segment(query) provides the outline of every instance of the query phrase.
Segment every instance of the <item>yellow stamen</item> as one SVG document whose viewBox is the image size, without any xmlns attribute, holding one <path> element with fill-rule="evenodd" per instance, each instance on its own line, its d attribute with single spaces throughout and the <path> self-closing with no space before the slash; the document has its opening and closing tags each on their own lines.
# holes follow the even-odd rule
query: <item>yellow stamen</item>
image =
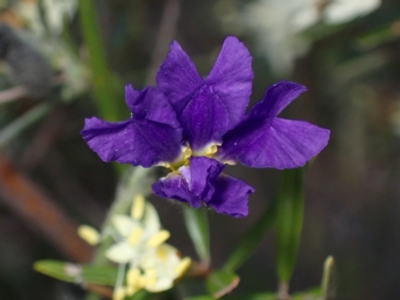
<svg viewBox="0 0 400 300">
<path fill-rule="evenodd" d="M 147 246 L 155 248 L 162 244 L 163 243 L 170 237 L 170 233 L 166 230 L 162 230 L 160 231 L 149 239 L 147 243 Z"/>
<path fill-rule="evenodd" d="M 121 288 L 118 288 L 114 291 L 113 296 L 113 300 L 123 300 L 125 298 L 126 294 L 126 290 L 124 288 L 120 287 Z"/>
<path fill-rule="evenodd" d="M 214 144 L 213 144 L 208 147 L 207 148 L 204 154 L 204 156 L 211 157 L 218 151 L 218 145 Z"/>
<path fill-rule="evenodd" d="M 183 149 L 183 154 L 185 163 L 192 155 L 192 151 L 190 147 L 189 146 L 185 146 Z"/>
<path fill-rule="evenodd" d="M 165 248 L 166 247 L 158 247 L 156 251 L 156 256 L 162 260 L 165 260 L 167 258 L 168 252 Z"/>
<path fill-rule="evenodd" d="M 145 209 L 145 205 L 146 205 L 144 196 L 140 194 L 139 194 L 134 197 L 132 205 L 131 214 L 132 218 L 139 220 L 143 217 L 143 214 Z"/>
<path fill-rule="evenodd" d="M 197 151 L 193 153 L 193 156 L 205 156 L 211 158 L 213 158 L 215 153 L 218 151 L 218 147 L 221 146 L 221 143 L 210 143 L 201 150 Z"/>
<path fill-rule="evenodd" d="M 131 232 L 129 235 L 128 240 L 130 246 L 135 246 L 139 240 L 142 234 L 143 230 L 141 227 L 135 227 Z"/>
<path fill-rule="evenodd" d="M 90 245 L 94 246 L 95 245 L 100 241 L 100 235 L 98 231 L 92 227 L 86 225 L 82 225 L 78 227 L 78 231 L 77 232 L 80 237 Z"/>
<path fill-rule="evenodd" d="M 156 277 L 157 273 L 155 269 L 146 269 L 145 272 L 145 286 L 147 286 L 149 288 L 153 288 L 155 286 L 156 282 Z"/>
<path fill-rule="evenodd" d="M 129 294 L 132 295 L 137 291 L 142 288 L 141 281 L 141 274 L 139 269 L 137 268 L 130 268 L 127 273 L 127 283 L 129 291 Z"/>
<path fill-rule="evenodd" d="M 172 167 L 170 163 L 165 162 L 161 162 L 156 165 L 159 166 L 167 168 L 172 169 Z"/>
<path fill-rule="evenodd" d="M 176 268 L 175 267 L 174 273 L 176 277 L 180 277 L 181 276 L 187 271 L 191 264 L 191 259 L 189 257 L 185 257 L 185 259 L 184 257 Z"/>
</svg>

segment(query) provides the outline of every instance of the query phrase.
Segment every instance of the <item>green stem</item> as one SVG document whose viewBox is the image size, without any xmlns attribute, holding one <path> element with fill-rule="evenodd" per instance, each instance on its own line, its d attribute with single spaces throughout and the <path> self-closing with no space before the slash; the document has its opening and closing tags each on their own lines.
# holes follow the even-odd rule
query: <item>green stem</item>
<svg viewBox="0 0 400 300">
<path fill-rule="evenodd" d="M 183 214 L 186 227 L 194 245 L 196 251 L 202 263 L 209 267 L 210 264 L 210 252 L 209 231 L 208 220 L 206 211 L 202 209 L 194 209 L 188 206 L 183 209 Z"/>
<path fill-rule="evenodd" d="M 86 45 L 89 53 L 93 79 L 95 98 L 101 117 L 110 121 L 118 121 L 120 115 L 119 110 L 118 101 L 115 101 L 114 84 L 114 79 L 107 66 L 105 51 L 101 41 L 98 19 L 96 13 L 96 8 L 93 0 L 79 0 L 79 9 L 80 21 L 84 39 Z"/>
</svg>

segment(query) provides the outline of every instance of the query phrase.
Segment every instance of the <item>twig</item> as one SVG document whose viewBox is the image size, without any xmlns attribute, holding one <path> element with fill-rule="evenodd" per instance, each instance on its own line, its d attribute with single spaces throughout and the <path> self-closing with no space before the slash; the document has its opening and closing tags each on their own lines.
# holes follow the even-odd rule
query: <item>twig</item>
<svg viewBox="0 0 400 300">
<path fill-rule="evenodd" d="M 278 286 L 278 295 L 277 295 L 279 300 L 290 300 L 289 289 L 289 284 L 287 282 L 281 281 Z"/>
<path fill-rule="evenodd" d="M 22 86 L 19 86 L 12 88 L 2 91 L 0 91 L 0 104 L 2 104 L 14 101 L 27 96 L 29 95 L 29 91 L 24 87 Z"/>
<path fill-rule="evenodd" d="M 155 83 L 155 78 L 158 71 L 159 67 L 165 56 L 168 50 L 168 46 L 169 44 L 175 36 L 180 13 L 180 5 L 179 0 L 166 0 L 165 6 L 162 19 L 160 23 L 159 30 L 157 36 L 155 45 L 151 60 L 150 66 L 148 70 L 145 83 L 147 85 L 151 85 Z"/>
<path fill-rule="evenodd" d="M 92 248 L 90 247 L 77 236 L 76 231 L 77 226 L 72 220 L 68 218 L 56 204 L 56 201 L 52 199 L 47 195 L 34 183 L 15 169 L 4 157 L 0 156 L 0 194 L 8 207 L 23 218 L 23 220 L 27 222 L 29 226 L 40 231 L 48 241 L 69 259 L 81 263 L 88 262 L 92 254 Z"/>
</svg>

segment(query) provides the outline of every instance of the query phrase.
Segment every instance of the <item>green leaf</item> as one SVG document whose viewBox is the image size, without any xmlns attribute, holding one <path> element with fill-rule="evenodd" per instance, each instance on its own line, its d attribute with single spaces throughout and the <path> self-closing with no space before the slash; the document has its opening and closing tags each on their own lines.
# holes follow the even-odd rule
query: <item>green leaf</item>
<svg viewBox="0 0 400 300">
<path fill-rule="evenodd" d="M 249 300 L 278 300 L 276 293 L 256 293 L 254 294 L 246 294 L 230 295 L 226 297 L 222 298 L 225 300 L 244 300 L 242 299 Z"/>
<path fill-rule="evenodd" d="M 249 258 L 270 228 L 273 224 L 275 219 L 277 207 L 277 200 L 275 199 L 268 207 L 265 211 L 257 221 L 243 237 L 239 244 L 231 254 L 225 263 L 222 269 L 229 271 L 234 272 Z"/>
<path fill-rule="evenodd" d="M 201 295 L 203 296 L 198 296 L 186 298 L 183 300 L 215 300 L 215 298 L 208 295 Z"/>
<path fill-rule="evenodd" d="M 231 272 L 223 270 L 219 270 L 221 271 L 216 271 L 212 273 L 207 277 L 206 284 L 207 290 L 213 297 L 218 299 L 226 294 L 231 292 L 235 288 L 236 288 L 240 280 L 240 278 L 235 274 Z"/>
<path fill-rule="evenodd" d="M 398 39 L 398 34 L 394 27 L 392 22 L 381 27 L 376 27 L 364 34 L 359 37 L 356 42 L 356 45 L 365 51 L 381 45 Z"/>
<path fill-rule="evenodd" d="M 130 297 L 126 297 L 125 300 L 148 300 L 153 299 L 155 298 L 156 294 L 150 293 L 145 290 L 142 289 L 134 294 L 134 295 Z"/>
<path fill-rule="evenodd" d="M 303 181 L 303 170 L 302 168 L 283 170 L 282 173 L 279 192 L 277 197 L 278 203 L 277 203 L 276 228 L 276 258 L 277 274 L 280 281 L 288 283 L 292 275 L 297 255 L 300 240 L 303 221 L 303 189 L 302 185 Z"/>
<path fill-rule="evenodd" d="M 92 71 L 93 80 L 96 103 L 100 113 L 103 118 L 109 121 L 116 121 L 120 119 L 120 107 L 117 100 L 115 102 L 116 93 L 114 88 L 116 80 L 117 80 L 109 70 L 106 61 L 105 48 L 102 44 L 99 27 L 99 23 L 96 12 L 96 8 L 93 0 L 87 0 L 83 1 L 78 1 L 79 5 L 79 9 L 80 21 L 84 39 L 90 56 L 90 63 Z"/>
<path fill-rule="evenodd" d="M 95 266 L 74 264 L 66 262 L 50 260 L 44 260 L 38 261 L 33 266 L 35 270 L 41 273 L 60 280 L 69 282 L 74 283 L 85 283 L 97 285 L 114 286 L 117 276 L 117 269 L 107 266 Z"/>
<path fill-rule="evenodd" d="M 306 291 L 299 292 L 292 295 L 291 298 L 293 300 L 322 300 L 322 291 L 320 287 L 315 287 Z"/>
<path fill-rule="evenodd" d="M 196 251 L 203 264 L 210 265 L 209 236 L 209 231 L 207 213 L 204 209 L 194 209 L 188 206 L 185 206 L 183 212 L 184 220 L 190 237 L 194 245 Z"/>
</svg>

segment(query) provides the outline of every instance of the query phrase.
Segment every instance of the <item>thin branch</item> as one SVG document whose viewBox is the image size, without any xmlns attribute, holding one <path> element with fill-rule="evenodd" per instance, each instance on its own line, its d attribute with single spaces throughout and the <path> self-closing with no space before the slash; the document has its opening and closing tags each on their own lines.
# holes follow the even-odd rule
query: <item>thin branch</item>
<svg viewBox="0 0 400 300">
<path fill-rule="evenodd" d="M 281 281 L 280 281 L 278 285 L 278 290 L 277 295 L 279 300 L 290 300 L 289 289 L 289 284 L 287 282 Z"/>
<path fill-rule="evenodd" d="M 2 104 L 14 101 L 20 99 L 29 95 L 29 91 L 24 87 L 22 86 L 19 86 L 12 88 L 2 91 L 0 91 L 0 104 Z"/>
<path fill-rule="evenodd" d="M 0 194 L 6 205 L 17 214 L 32 228 L 40 231 L 48 241 L 69 259 L 81 263 L 88 262 L 92 255 L 92 248 L 79 238 L 76 232 L 77 225 L 70 219 L 64 213 L 56 204 L 56 201 L 47 195 L 33 182 L 18 171 L 2 156 L 0 156 Z"/>
</svg>

